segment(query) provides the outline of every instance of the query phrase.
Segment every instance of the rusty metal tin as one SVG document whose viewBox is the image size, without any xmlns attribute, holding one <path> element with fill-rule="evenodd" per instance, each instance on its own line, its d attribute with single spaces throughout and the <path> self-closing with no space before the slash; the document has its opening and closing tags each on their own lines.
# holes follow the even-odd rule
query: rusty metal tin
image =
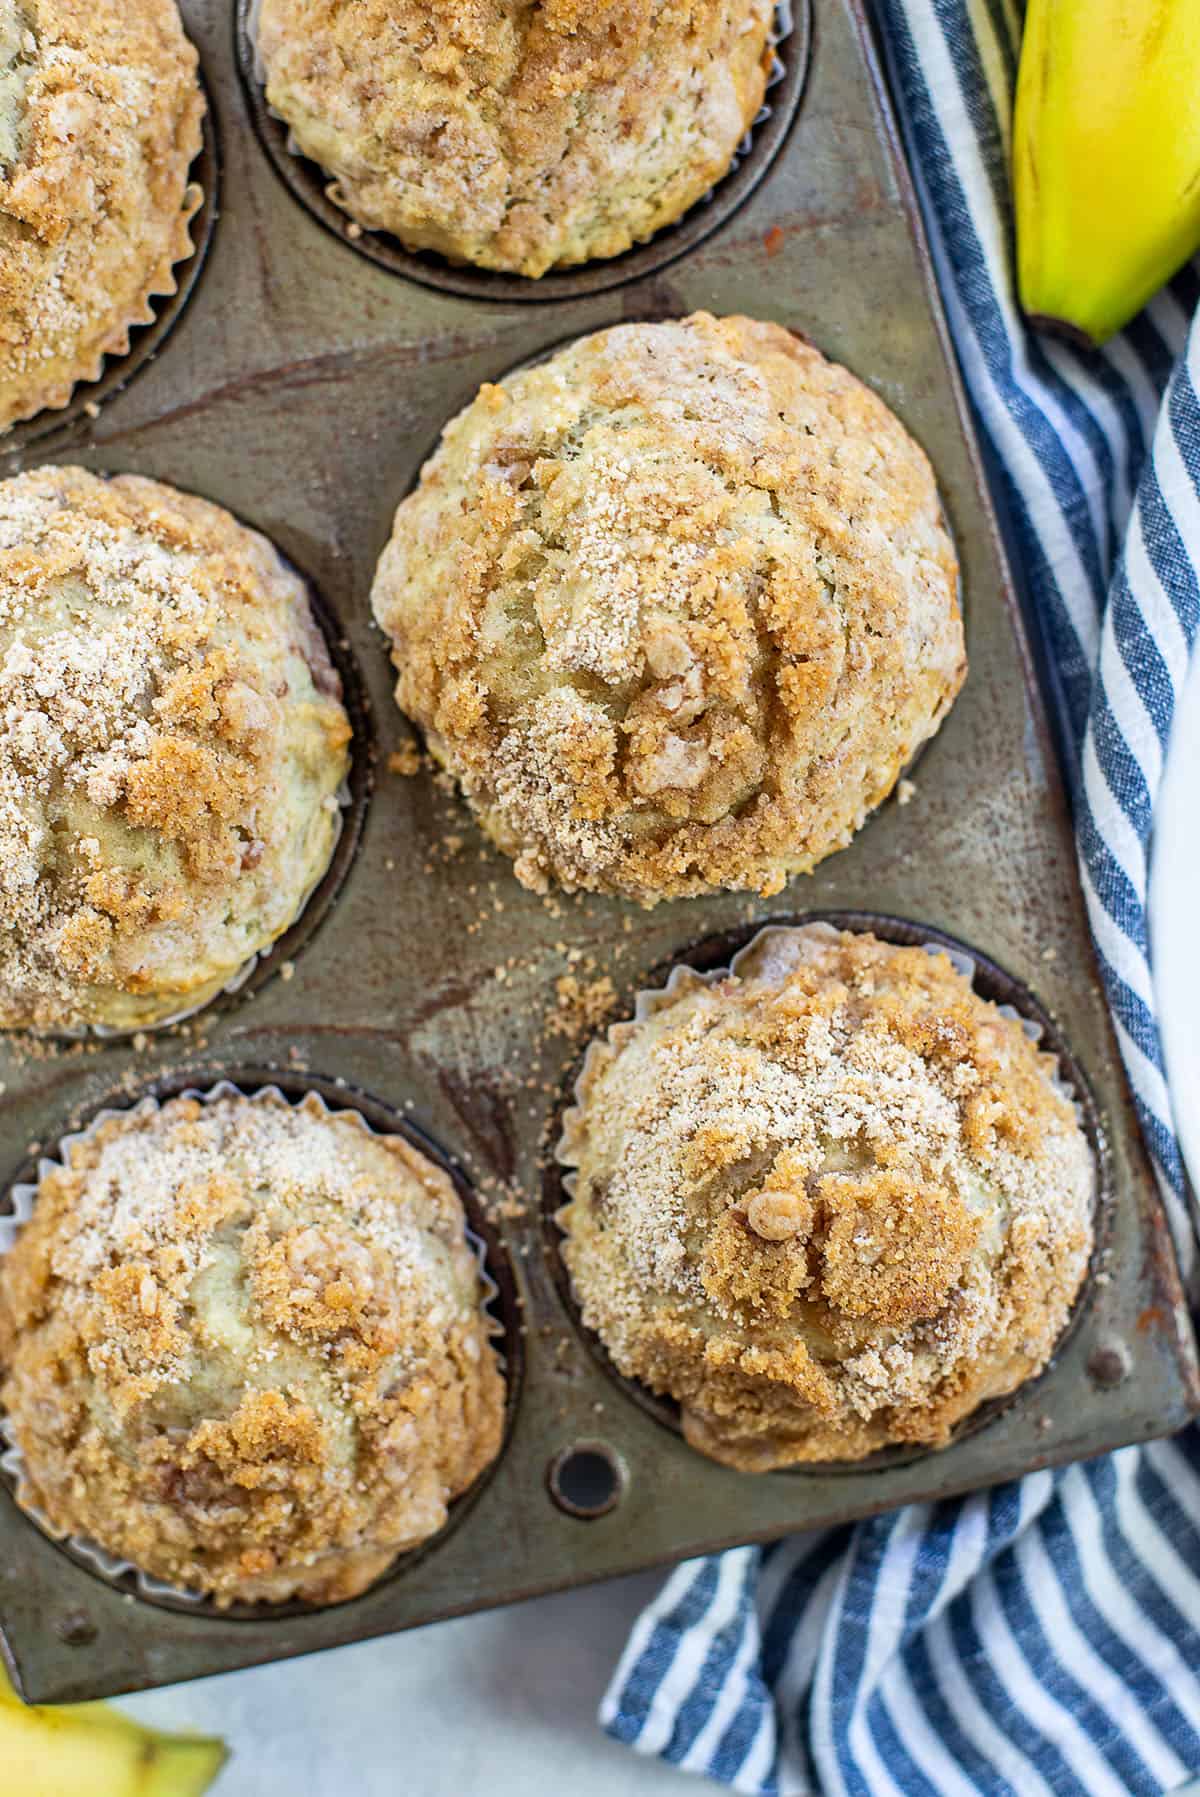
<svg viewBox="0 0 1200 1797">
<path fill-rule="evenodd" d="M 1200 1406 L 1195 1346 L 1150 1169 L 1139 1140 L 1088 937 L 1064 797 L 944 330 L 926 248 L 858 0 L 815 0 L 805 90 L 785 140 L 738 207 L 670 263 L 538 303 L 431 289 L 377 264 L 319 224 L 281 182 L 256 133 L 239 76 L 230 0 L 183 0 L 215 106 L 224 176 L 222 210 L 206 265 L 165 347 L 100 409 L 5 449 L 0 462 L 19 466 L 54 458 L 157 476 L 227 505 L 277 542 L 320 592 L 366 688 L 360 727 L 379 764 L 356 852 L 317 934 L 300 929 L 291 979 L 264 977 L 186 1024 L 141 1040 L 70 1045 L 45 1056 L 0 1041 L 0 1170 L 16 1179 L 34 1141 L 48 1144 L 102 1102 L 184 1079 L 199 1086 L 243 1068 L 344 1083 L 419 1124 L 488 1200 L 523 1322 L 524 1368 L 504 1455 L 453 1528 L 359 1599 L 333 1608 L 220 1617 L 148 1603 L 81 1567 L 33 1526 L 0 1488 L 0 1624 L 23 1693 L 39 1702 L 99 1696 L 286 1657 L 728 1545 L 948 1495 L 1180 1427 Z M 430 779 L 386 772 L 386 756 L 409 741 L 367 595 L 393 512 L 444 422 L 487 380 L 570 336 L 627 318 L 680 314 L 696 308 L 757 313 L 799 328 L 878 388 L 931 454 L 962 559 L 972 676 L 916 773 L 911 804 L 887 803 L 852 844 L 770 906 L 737 894 L 661 906 L 651 914 L 599 896 L 543 900 L 521 889 L 458 804 Z M 947 1450 L 896 1464 L 749 1477 L 702 1459 L 623 1390 L 580 1336 L 560 1287 L 540 1205 L 543 1145 L 578 1046 L 552 1028 L 558 977 L 612 978 L 620 1005 L 694 944 L 781 914 L 854 911 L 905 918 L 977 949 L 1028 988 L 1072 1053 L 1095 1106 L 1110 1193 L 1107 1245 L 1087 1302 L 1048 1374 Z"/>
</svg>

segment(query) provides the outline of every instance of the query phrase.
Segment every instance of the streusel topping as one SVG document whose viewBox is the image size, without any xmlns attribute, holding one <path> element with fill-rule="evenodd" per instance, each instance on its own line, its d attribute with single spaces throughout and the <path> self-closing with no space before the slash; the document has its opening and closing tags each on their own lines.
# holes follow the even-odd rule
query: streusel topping
<svg viewBox="0 0 1200 1797">
<path fill-rule="evenodd" d="M 618 254 L 677 218 L 723 176 L 762 103 L 771 61 L 772 0 L 412 0 L 259 0 L 256 40 L 270 104 L 287 122 L 298 148 L 328 171 L 331 197 L 365 227 L 390 231 L 412 249 L 438 251 L 452 260 L 537 277 L 550 268 Z"/>
<path fill-rule="evenodd" d="M 942 719 L 966 672 L 955 563 L 928 462 L 896 418 L 860 382 L 779 326 L 699 315 L 682 321 L 620 326 L 575 343 L 546 362 L 489 387 L 449 426 L 416 491 L 402 503 L 372 591 L 376 617 L 392 639 L 399 699 L 527 884 L 617 891 L 646 902 L 731 886 L 770 893 L 847 842 Z"/>
<path fill-rule="evenodd" d="M 301 585 L 261 539 L 215 507 L 134 476 L 104 481 L 83 470 L 48 468 L 0 484 L 0 1023 L 49 1027 L 86 1021 L 120 1022 L 123 1009 L 177 1008 L 223 971 L 226 977 L 288 922 L 335 840 L 337 787 L 345 771 L 349 729 L 338 685 Z"/>
<path fill-rule="evenodd" d="M 23 1500 L 43 1511 L 56 1528 L 86 1536 L 172 1584 L 214 1592 L 220 1601 L 306 1595 L 323 1602 L 361 1590 L 401 1550 L 440 1528 L 449 1502 L 497 1452 L 502 1418 L 503 1387 L 481 1307 L 481 1283 L 457 1195 L 444 1172 L 400 1138 L 371 1135 L 354 1112 L 329 1114 L 311 1097 L 295 1108 L 272 1096 L 230 1096 L 146 1104 L 94 1126 L 40 1182 L 32 1218 L 0 1263 L 0 1352 L 10 1429 L 23 1455 Z"/>
<path fill-rule="evenodd" d="M 617 1026 L 590 1054 L 562 1153 L 577 1171 L 574 1198 L 564 1211 L 565 1255 L 584 1313 L 623 1370 L 681 1401 L 688 1438 L 718 1457 L 751 1467 L 861 1455 L 890 1442 L 944 1443 L 954 1425 L 986 1398 L 1006 1393 L 1045 1363 L 1075 1298 L 1089 1256 L 1095 1171 L 1087 1142 L 1049 1059 L 942 957 L 822 929 L 771 932 L 718 984 L 683 975 L 640 1023 Z"/>
<path fill-rule="evenodd" d="M 91 0 L 86 8 L 67 0 L 0 0 L 0 431 L 45 407 L 64 405 L 75 382 L 97 377 L 104 354 L 127 348 L 129 328 L 153 318 L 150 297 L 175 291 L 173 265 L 191 252 L 187 223 L 201 198 L 188 184 L 188 168 L 200 148 L 204 101 L 196 80 L 197 56 L 185 37 L 174 0 Z"/>
</svg>

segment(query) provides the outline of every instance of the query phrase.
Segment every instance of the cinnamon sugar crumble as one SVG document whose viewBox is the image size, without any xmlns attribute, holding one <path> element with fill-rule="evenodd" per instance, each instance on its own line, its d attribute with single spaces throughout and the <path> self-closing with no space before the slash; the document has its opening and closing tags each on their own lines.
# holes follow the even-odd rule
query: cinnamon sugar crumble
<svg viewBox="0 0 1200 1797">
<path fill-rule="evenodd" d="M 196 79 L 197 60 L 172 0 L 91 0 L 87 8 L 57 0 L 28 5 L 0 0 L 0 431 L 45 407 L 65 405 L 76 382 L 97 378 L 105 354 L 126 350 L 130 327 L 152 320 L 151 297 L 175 292 L 174 265 L 192 252 L 188 223 L 203 196 L 187 182 L 189 166 L 200 149 L 204 100 Z"/>
<path fill-rule="evenodd" d="M 546 1036 L 562 1036 L 572 1039 L 593 1033 L 611 1012 L 616 1002 L 616 993 L 611 977 L 602 976 L 590 981 L 582 981 L 573 974 L 559 976 L 555 983 L 557 1007 L 548 1017 L 545 1027 Z"/>
<path fill-rule="evenodd" d="M 373 1137 L 352 1113 L 327 1114 L 313 1098 L 294 1108 L 267 1095 L 148 1103 L 94 1126 L 40 1182 L 33 1218 L 0 1261 L 0 1358 L 6 1367 L 3 1400 L 24 1461 L 22 1497 L 64 1531 L 88 1536 L 169 1583 L 213 1592 L 218 1599 L 343 1598 L 365 1587 L 401 1550 L 440 1528 L 448 1502 L 497 1451 L 504 1392 L 480 1307 L 479 1275 L 447 1175 L 397 1137 Z"/>
<path fill-rule="evenodd" d="M 772 59 L 773 0 L 548 0 L 535 6 L 521 0 L 368 0 L 261 0 L 256 34 L 269 103 L 286 120 L 301 150 L 333 176 L 325 192 L 352 217 L 346 235 L 357 239 L 363 228 L 388 230 L 411 249 L 435 250 L 457 261 L 538 277 L 549 268 L 617 254 L 681 215 L 725 174 L 763 99 Z"/>
<path fill-rule="evenodd" d="M 859 1457 L 895 1441 L 943 1445 L 955 1424 L 987 1398 L 1005 1394 L 1045 1364 L 1080 1286 L 1091 1247 L 1095 1172 L 1089 1146 L 1048 1058 L 941 957 L 819 928 L 772 932 L 715 985 L 685 974 L 639 1023 L 618 1025 L 588 1052 L 578 1109 L 567 1116 L 562 1155 L 577 1171 L 574 1197 L 563 1211 L 564 1254 L 589 1327 L 595 1327 L 622 1370 L 681 1400 L 687 1437 L 705 1451 L 749 1470 L 802 1460 Z"/>
<path fill-rule="evenodd" d="M 212 505 L 135 476 L 103 481 L 81 469 L 44 468 L 0 483 L 0 1026 L 51 1028 L 98 1022 L 133 1026 L 200 1002 L 286 927 L 329 857 L 338 830 L 336 792 L 348 764 L 349 727 L 335 676 L 301 586 L 262 539 Z"/>
<path fill-rule="evenodd" d="M 376 618 L 392 640 L 398 699 L 527 887 L 615 891 L 645 903 L 727 887 L 769 894 L 849 841 L 947 711 L 966 671 L 955 562 L 927 459 L 886 406 L 859 381 L 779 326 L 699 314 L 681 321 L 619 326 L 583 339 L 484 393 L 449 425 L 415 492 L 401 504 L 372 589 Z"/>
<path fill-rule="evenodd" d="M 412 777 L 421 771 L 424 760 L 415 743 L 410 741 L 387 756 L 387 769 L 390 773 L 404 777 Z"/>
</svg>

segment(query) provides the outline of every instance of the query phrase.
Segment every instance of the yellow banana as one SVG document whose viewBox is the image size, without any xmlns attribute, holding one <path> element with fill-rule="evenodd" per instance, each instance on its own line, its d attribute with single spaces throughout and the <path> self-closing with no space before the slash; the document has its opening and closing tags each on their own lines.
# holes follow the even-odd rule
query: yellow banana
<svg viewBox="0 0 1200 1797">
<path fill-rule="evenodd" d="M 202 1797 L 227 1757 L 222 1743 L 213 1739 L 165 1735 L 144 1728 L 102 1704 L 41 1707 L 23 1705 L 12 1690 L 0 1661 L 0 1790 L 8 1797 L 158 1797 Z"/>
<path fill-rule="evenodd" d="M 1200 0 L 1028 0 L 1016 96 L 1013 153 L 1020 302 L 1028 315 L 1072 327 L 1098 344 L 1123 326 L 1200 246 Z"/>
</svg>

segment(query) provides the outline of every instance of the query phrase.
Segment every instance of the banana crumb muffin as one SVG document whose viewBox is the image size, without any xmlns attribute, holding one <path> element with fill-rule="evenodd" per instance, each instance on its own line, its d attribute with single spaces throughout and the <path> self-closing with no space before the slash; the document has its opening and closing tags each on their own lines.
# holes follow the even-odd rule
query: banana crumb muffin
<svg viewBox="0 0 1200 1797">
<path fill-rule="evenodd" d="M 0 0 L 0 432 L 44 408 L 64 406 L 76 382 L 97 379 L 104 355 L 126 351 L 130 328 L 153 319 L 151 297 L 175 292 L 173 265 L 193 253 L 188 224 L 202 197 L 187 175 L 200 147 L 204 102 L 197 80 L 197 56 L 184 34 L 175 0 Z"/>
<path fill-rule="evenodd" d="M 101 479 L 82 468 L 46 467 L 0 482 L 0 1028 L 140 1028 L 207 1001 L 290 925 L 328 863 L 340 828 L 338 791 L 347 771 L 350 730 L 339 683 L 303 584 L 265 539 L 213 504 L 139 476 Z"/>
<path fill-rule="evenodd" d="M 290 126 L 295 147 L 333 176 L 329 196 L 364 227 L 391 232 L 409 249 L 438 251 L 450 260 L 535 277 L 552 268 L 615 256 L 678 218 L 720 179 L 761 106 L 772 61 L 772 0 L 311 0 L 259 0 L 255 42 L 270 105 Z"/>
<path fill-rule="evenodd" d="M 745 1471 L 864 1456 L 889 1445 L 945 1446 L 955 1426 L 985 1401 L 1008 1394 L 1046 1364 L 1079 1292 L 1091 1252 L 1096 1171 L 1089 1145 L 1050 1058 L 1030 1041 L 1019 1022 L 980 997 L 947 957 L 818 926 L 767 929 L 715 983 L 685 970 L 590 1050 L 559 1153 L 574 1172 L 562 1250 L 586 1325 L 597 1332 L 621 1372 L 680 1402 L 685 1438 L 704 1453 Z"/>
<path fill-rule="evenodd" d="M 891 411 L 856 378 L 779 325 L 699 314 L 681 321 L 624 325 L 587 337 L 481 393 L 448 427 L 415 492 L 401 503 L 374 582 L 373 605 L 400 673 L 395 694 L 527 886 L 618 892 L 645 903 L 727 887 L 770 894 L 847 842 L 946 714 L 966 672 L 956 564 L 928 460 Z"/>
<path fill-rule="evenodd" d="M 399 1137 L 374 1136 L 355 1112 L 331 1113 L 311 1094 L 296 1108 L 269 1092 L 252 1099 L 230 1091 L 208 1099 L 180 1098 L 109 1117 L 67 1147 L 67 1164 L 43 1171 L 30 1218 L 0 1262 L 0 1396 L 21 1462 L 19 1501 L 60 1534 L 82 1537 L 170 1585 L 213 1595 L 217 1602 L 338 1601 L 362 1591 L 404 1550 L 437 1532 L 449 1504 L 499 1452 L 504 1385 L 488 1335 L 477 1259 L 465 1239 L 462 1207 L 447 1174 Z"/>
</svg>

